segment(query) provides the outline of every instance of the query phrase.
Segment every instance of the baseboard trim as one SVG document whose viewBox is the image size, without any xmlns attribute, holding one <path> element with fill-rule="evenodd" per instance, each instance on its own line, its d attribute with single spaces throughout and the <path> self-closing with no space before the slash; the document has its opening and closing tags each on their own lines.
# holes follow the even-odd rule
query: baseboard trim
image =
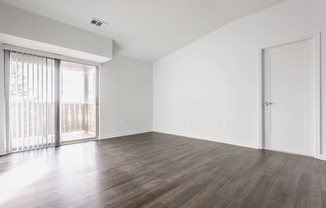
<svg viewBox="0 0 326 208">
<path fill-rule="evenodd" d="M 4 151 L 1 151 L 0 154 L 0 156 L 6 155 L 8 153 Z"/>
<path fill-rule="evenodd" d="M 326 161 L 326 154 L 322 154 L 318 156 L 317 159 L 319 159 L 325 161 Z"/>
<path fill-rule="evenodd" d="M 118 137 L 127 136 L 133 135 L 137 134 L 146 133 L 152 132 L 152 129 L 144 129 L 146 130 L 141 130 L 133 131 L 123 132 L 115 133 L 104 135 L 100 135 L 99 140 L 110 139 Z"/>
<path fill-rule="evenodd" d="M 204 137 L 201 137 L 190 135 L 179 133 L 168 131 L 161 131 L 153 130 L 153 132 L 163 133 L 166 134 L 170 134 L 172 135 L 186 137 L 194 139 L 209 141 L 213 142 L 220 143 L 237 146 L 249 148 L 254 149 L 259 149 L 259 145 L 257 144 L 258 145 L 247 143 L 241 142 L 236 140 L 232 140 L 220 138 L 213 139 Z"/>
</svg>

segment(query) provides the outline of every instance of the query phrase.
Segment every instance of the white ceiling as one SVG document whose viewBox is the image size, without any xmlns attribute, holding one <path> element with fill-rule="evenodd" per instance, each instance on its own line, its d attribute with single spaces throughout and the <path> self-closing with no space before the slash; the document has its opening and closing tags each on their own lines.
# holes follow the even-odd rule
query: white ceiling
<svg viewBox="0 0 326 208">
<path fill-rule="evenodd" d="M 114 39 L 114 54 L 122 55 L 150 62 L 152 62 L 169 54 L 213 31 L 226 24 L 235 20 L 285 1 L 287 0 L 51 0 L 0 0 L 1 2 L 62 22 Z M 92 16 L 110 23 L 110 26 L 103 26 L 99 28 L 90 24 Z"/>
</svg>

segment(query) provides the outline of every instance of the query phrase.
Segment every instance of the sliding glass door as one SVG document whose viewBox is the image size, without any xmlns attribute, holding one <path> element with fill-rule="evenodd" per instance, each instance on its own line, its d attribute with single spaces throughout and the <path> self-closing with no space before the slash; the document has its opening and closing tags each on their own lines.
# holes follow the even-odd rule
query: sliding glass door
<svg viewBox="0 0 326 208">
<path fill-rule="evenodd" d="M 59 145 L 63 142 L 67 142 L 80 139 L 96 138 L 97 134 L 97 121 L 96 93 L 97 89 L 96 80 L 97 67 L 68 62 L 41 56 L 11 51 L 5 51 L 7 108 L 7 134 L 8 152 L 13 152 L 55 146 Z"/>
</svg>

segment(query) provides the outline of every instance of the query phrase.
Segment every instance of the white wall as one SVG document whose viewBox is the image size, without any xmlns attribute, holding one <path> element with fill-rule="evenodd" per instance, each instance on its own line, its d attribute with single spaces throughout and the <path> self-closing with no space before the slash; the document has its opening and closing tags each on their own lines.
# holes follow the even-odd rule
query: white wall
<svg viewBox="0 0 326 208">
<path fill-rule="evenodd" d="M 290 0 L 289 1 L 247 17 L 234 22 L 219 29 L 197 41 L 154 63 L 153 81 L 154 85 L 154 119 L 153 130 L 157 131 L 234 144 L 253 147 L 258 147 L 258 49 L 273 43 L 315 33 L 322 31 L 322 38 L 326 39 L 326 0 Z M 325 108 L 326 100 L 326 55 L 322 53 L 322 104 L 323 152 L 326 152 L 326 112 Z M 326 50 L 326 41 L 322 41 L 322 50 Z M 227 128 L 223 128 L 223 122 L 227 122 Z"/>
<path fill-rule="evenodd" d="M 153 98 L 152 85 L 152 64 L 121 56 L 114 56 L 112 60 L 106 63 L 101 67 L 100 74 L 100 138 L 108 138 L 125 135 L 152 131 L 152 102 Z M 127 123 L 123 123 L 125 119 Z"/>
</svg>

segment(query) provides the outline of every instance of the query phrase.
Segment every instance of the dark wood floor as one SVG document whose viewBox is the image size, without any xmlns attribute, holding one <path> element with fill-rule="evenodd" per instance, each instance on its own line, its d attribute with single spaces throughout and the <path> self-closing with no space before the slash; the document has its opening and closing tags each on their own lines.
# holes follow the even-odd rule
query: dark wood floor
<svg viewBox="0 0 326 208">
<path fill-rule="evenodd" d="M 250 149 L 211 142 L 157 133 L 148 133 L 143 134 L 93 142 L 63 146 L 58 148 L 18 153 L 0 157 L 0 207 L 28 208 L 33 207 L 56 208 L 65 207 L 151 207 L 155 208 L 174 207 L 178 208 L 205 207 L 234 207 L 262 208 L 267 207 L 276 208 L 280 207 L 293 208 L 311 208 L 326 207 L 326 163 L 312 158 L 274 152 Z"/>
</svg>

